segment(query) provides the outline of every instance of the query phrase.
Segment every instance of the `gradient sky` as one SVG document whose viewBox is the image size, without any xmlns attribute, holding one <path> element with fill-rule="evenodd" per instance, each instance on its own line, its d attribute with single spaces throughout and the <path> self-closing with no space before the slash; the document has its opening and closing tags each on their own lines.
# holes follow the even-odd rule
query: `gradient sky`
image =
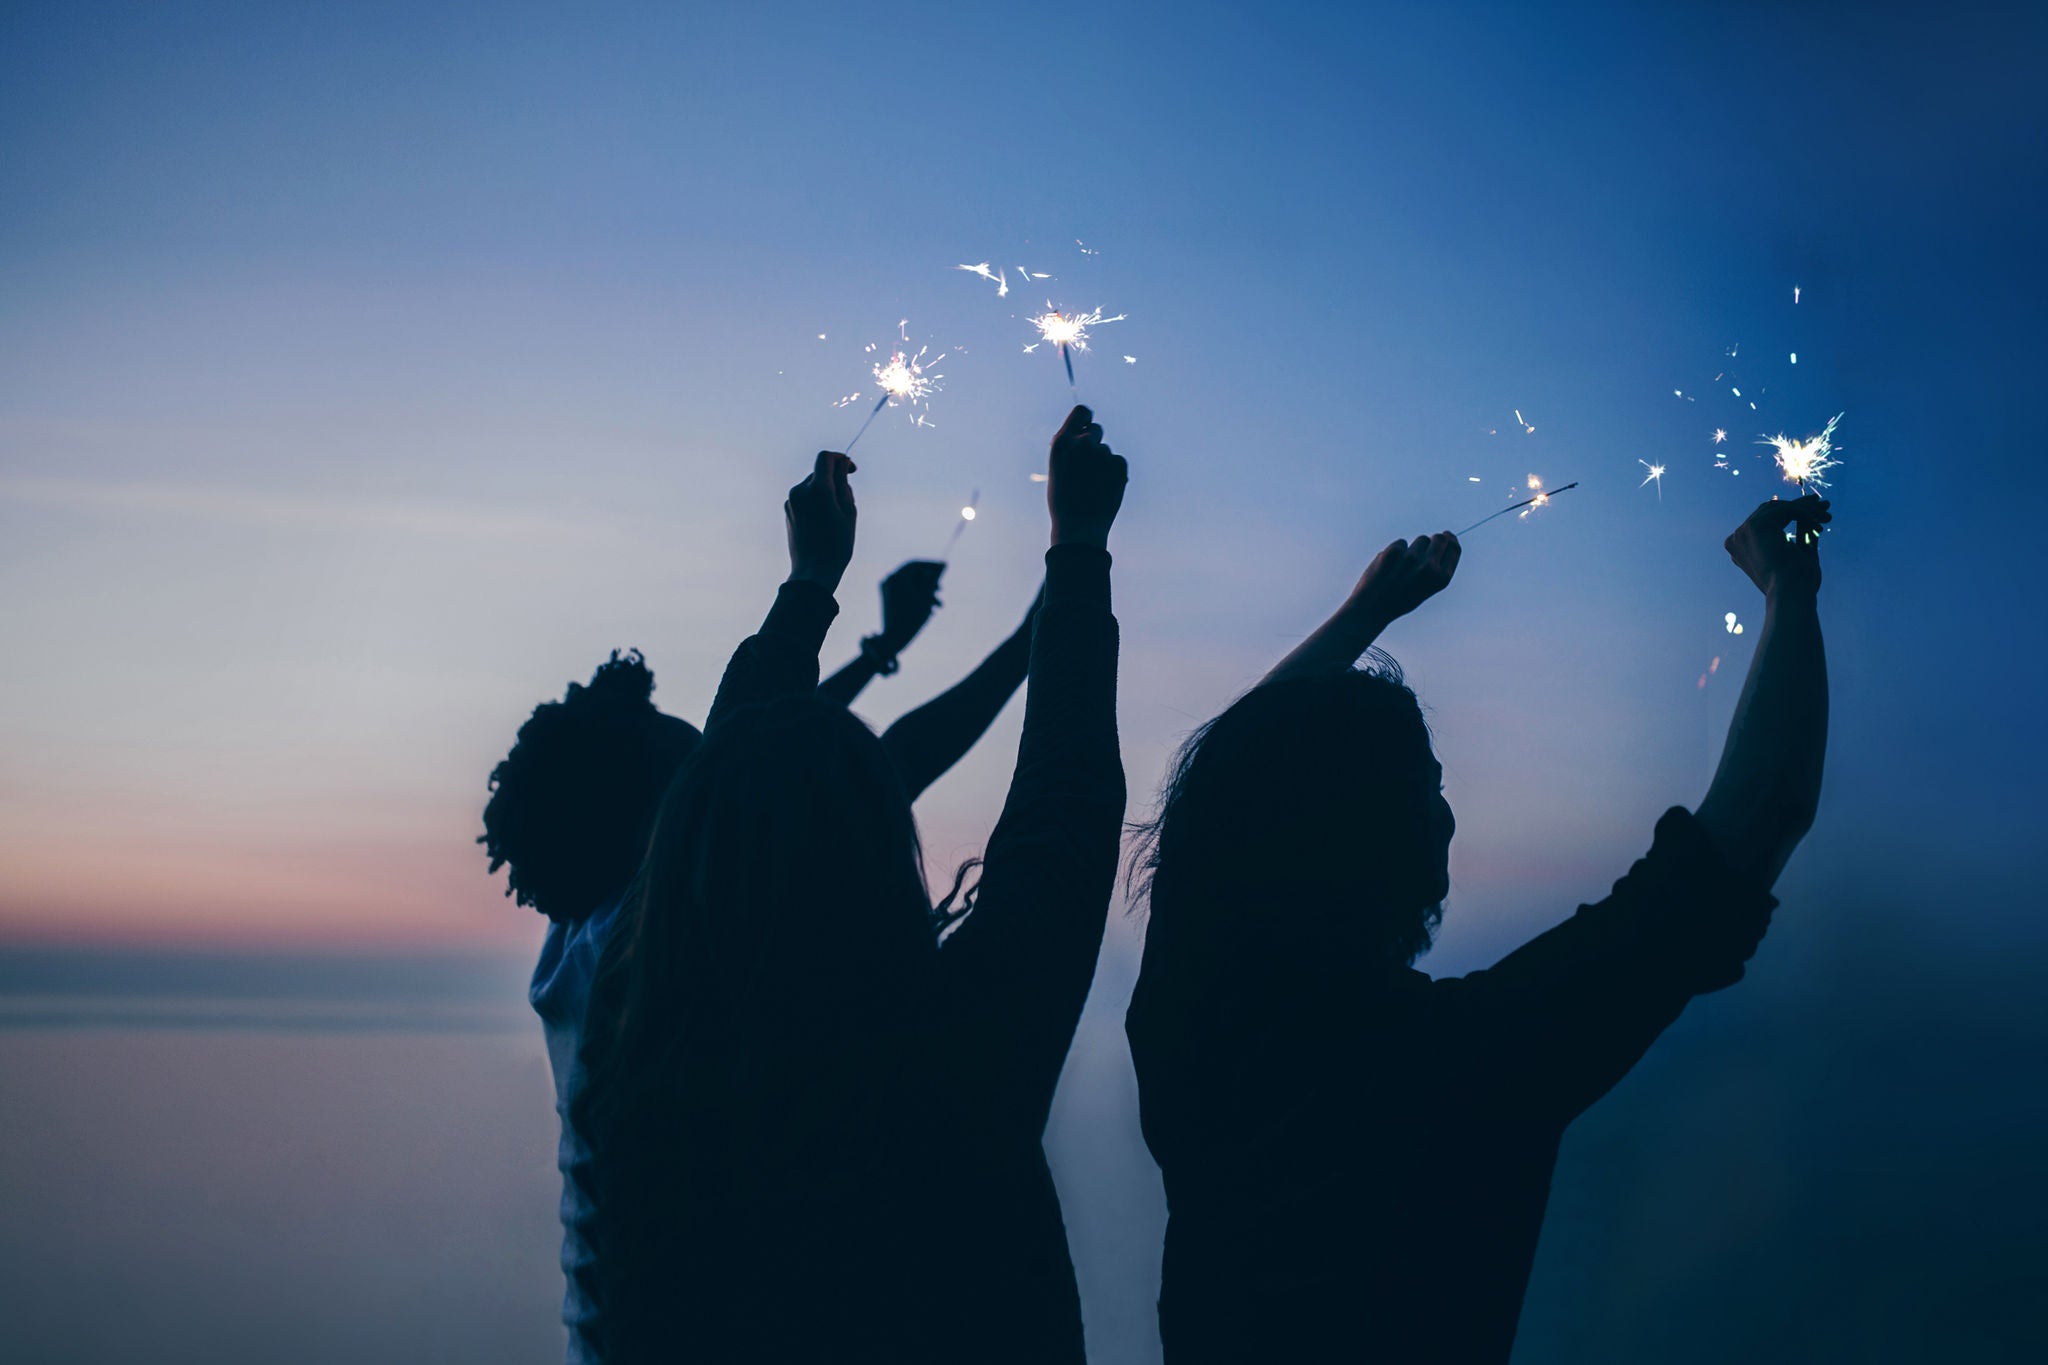
<svg viewBox="0 0 2048 1365">
<path fill-rule="evenodd" d="M 1387 637 L 1430 707 L 1460 824 L 1445 963 L 1546 923 L 1621 871 L 1664 805 L 1698 799 L 1748 653 L 1722 614 L 1761 615 L 1719 540 L 1773 484 L 1753 441 L 1846 412 L 1825 598 L 1836 705 L 1826 804 L 1781 892 L 1828 887 L 1836 926 L 1876 887 L 1935 938 L 1961 903 L 1993 946 L 2039 937 L 2019 897 L 2042 882 L 2038 465 L 2042 338 L 2043 16 L 1875 6 L 1468 9 L 1267 5 L 1050 7 L 16 6 L 0 32 L 0 862 L 0 939 L 364 946 L 529 945 L 540 923 L 500 898 L 473 843 L 486 775 L 530 707 L 622 644 L 647 650 L 667 709 L 700 719 L 728 651 L 758 621 L 784 568 L 779 499 L 815 450 L 851 436 L 866 344 L 897 332 L 953 349 L 928 430 L 885 412 L 858 447 L 861 541 L 826 666 L 876 624 L 875 580 L 905 557 L 937 551 L 970 489 L 982 495 L 925 638 L 858 708 L 881 723 L 945 685 L 1007 631 L 1032 594 L 1045 520 L 1032 472 L 1069 398 L 1054 358 L 1022 353 L 1025 311 L 1045 298 L 1128 313 L 1079 364 L 1080 388 L 1133 468 L 1116 550 L 1125 760 L 1142 799 L 1171 747 L 1309 629 L 1387 539 L 1474 522 L 1531 472 L 1582 486 L 1538 518 L 1476 532 L 1452 592 Z M 936 861 L 972 851 L 994 820 L 1014 748 L 1016 709 L 919 811 Z M 1005 299 L 951 265 L 986 260 L 1054 275 Z M 1764 394 L 1756 414 L 1710 381 L 1726 365 Z M 1713 427 L 1727 428 L 1740 477 L 1712 469 Z M 1641 458 L 1669 467 L 1661 490 L 1638 487 Z"/>
</svg>

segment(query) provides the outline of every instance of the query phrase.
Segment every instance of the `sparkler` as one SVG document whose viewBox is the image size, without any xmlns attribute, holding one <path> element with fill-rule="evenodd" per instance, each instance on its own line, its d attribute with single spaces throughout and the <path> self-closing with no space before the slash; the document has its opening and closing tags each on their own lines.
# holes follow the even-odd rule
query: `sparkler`
<svg viewBox="0 0 2048 1365">
<path fill-rule="evenodd" d="M 928 410 L 915 416 L 914 425 L 927 425 L 930 394 L 938 391 L 943 375 L 926 371 L 928 347 L 921 347 L 912 355 L 900 349 L 893 352 L 887 361 L 873 365 L 873 382 L 883 391 L 845 451 L 850 451 L 884 407 L 900 403 L 915 408 L 921 404 Z M 835 406 L 847 406 L 862 395 L 852 394 L 840 400 Z"/>
<path fill-rule="evenodd" d="M 1506 513 L 1522 509 L 1532 509 L 1547 505 L 1552 497 L 1578 487 L 1577 480 L 1554 490 L 1542 491 L 1541 480 L 1533 474 L 1530 478 L 1530 486 L 1538 490 L 1534 496 L 1500 509 L 1456 534 L 1461 537 Z"/>
<path fill-rule="evenodd" d="M 972 493 L 969 503 L 960 508 L 959 517 L 940 557 L 944 559 L 950 554 L 967 524 L 976 520 L 979 497 L 978 487 Z"/>
<path fill-rule="evenodd" d="M 1654 465 L 1639 459 L 1639 463 L 1648 471 L 1645 479 L 1639 484 L 1639 488 L 1654 481 L 1657 486 L 1658 498 L 1661 503 L 1661 480 L 1666 471 L 1664 466 L 1660 464 Z"/>
<path fill-rule="evenodd" d="M 1099 307 L 1086 313 L 1061 313 L 1048 300 L 1046 312 L 1028 319 L 1039 332 L 1040 342 L 1026 347 L 1027 353 L 1041 343 L 1049 343 L 1057 346 L 1065 367 L 1071 390 L 1075 386 L 1071 352 L 1087 351 L 1088 327 L 1125 320 L 1126 315 L 1105 316 Z"/>
<path fill-rule="evenodd" d="M 1758 443 L 1774 447 L 1775 461 L 1785 480 L 1798 486 L 1803 494 L 1809 484 L 1818 489 L 1828 487 L 1826 473 L 1841 462 L 1833 458 L 1832 437 L 1839 422 L 1844 414 L 1838 413 L 1819 434 L 1802 441 L 1789 439 L 1782 434 L 1765 438 Z"/>
</svg>

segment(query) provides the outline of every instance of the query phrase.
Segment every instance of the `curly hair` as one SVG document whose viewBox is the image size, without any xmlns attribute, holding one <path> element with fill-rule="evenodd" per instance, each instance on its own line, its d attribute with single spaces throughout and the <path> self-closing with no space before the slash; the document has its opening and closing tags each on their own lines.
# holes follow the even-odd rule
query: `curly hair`
<svg viewBox="0 0 2048 1365">
<path fill-rule="evenodd" d="M 701 736 L 695 726 L 660 712 L 651 701 L 655 678 L 638 650 L 614 651 L 585 684 L 570 683 L 562 700 L 539 704 L 520 728 L 512 749 L 490 774 L 481 837 L 492 873 L 507 867 L 507 895 L 562 924 L 581 920 L 618 896 L 630 880 L 645 849 L 649 827 L 664 791 Z"/>
</svg>

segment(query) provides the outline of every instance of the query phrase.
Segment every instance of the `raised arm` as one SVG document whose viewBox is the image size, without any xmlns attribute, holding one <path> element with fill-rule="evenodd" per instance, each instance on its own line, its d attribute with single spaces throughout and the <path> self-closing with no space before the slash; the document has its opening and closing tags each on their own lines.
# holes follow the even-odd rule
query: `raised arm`
<svg viewBox="0 0 2048 1365">
<path fill-rule="evenodd" d="M 1435 535 L 1391 543 L 1373 559 L 1343 605 L 1265 676 L 1264 684 L 1291 678 L 1340 673 L 1354 665 L 1388 625 L 1443 589 L 1453 577 L 1462 550 L 1454 534 L 1446 530 Z"/>
<path fill-rule="evenodd" d="M 1470 1092 L 1522 1114 L 1568 1119 L 1605 1093 L 1695 996 L 1739 981 L 1776 905 L 1769 888 L 1815 815 L 1824 753 L 1827 709 L 1825 667 L 1816 608 L 1820 572 L 1814 539 L 1830 516 L 1825 501 L 1809 497 L 1761 505 L 1727 541 L 1727 549 L 1767 596 L 1766 620 L 1719 770 L 1696 815 L 1673 809 L 1660 820 L 1652 849 L 1602 902 L 1587 907 L 1485 971 L 1431 986 L 1445 1012 L 1438 1035 L 1463 1052 Z"/>
<path fill-rule="evenodd" d="M 961 682 L 920 707 L 899 718 L 881 736 L 913 801 L 956 763 L 977 742 L 1027 676 L 1034 627 L 1043 597 L 1043 587 L 1019 627 Z"/>
<path fill-rule="evenodd" d="M 1821 576 L 1817 532 L 1832 519 L 1827 501 L 1810 494 L 1790 502 L 1772 500 L 1759 506 L 1725 542 L 1730 555 L 1765 595 L 1764 622 L 1717 771 L 1696 815 L 1718 852 L 1732 869 L 1764 890 L 1772 886 L 1816 815 L 1823 772 L 1828 718 L 1826 662 L 1817 604 Z"/>
<path fill-rule="evenodd" d="M 951 1049 L 950 1080 L 998 1130 L 1035 1136 L 1042 1130 L 1065 1056 L 1089 990 L 1116 872 L 1125 794 L 1114 716 L 1117 624 L 1111 611 L 1106 537 L 1123 497 L 1126 463 L 1104 444 L 1087 408 L 1076 407 L 1052 445 L 1048 494 L 1053 526 L 1041 606 L 1031 639 L 1026 709 L 1017 765 L 1001 818 L 989 842 L 973 911 L 945 942 L 940 957 L 950 1016 L 942 1024 Z"/>
<path fill-rule="evenodd" d="M 938 605 L 937 588 L 946 566 L 940 561 L 912 560 L 902 565 L 881 582 L 882 628 L 877 634 L 863 637 L 859 654 L 818 686 L 820 694 L 848 706 L 874 677 L 892 675 L 898 670 L 897 656 L 917 636 Z"/>
<path fill-rule="evenodd" d="M 707 733 L 736 709 L 813 690 L 818 684 L 818 652 L 837 607 L 833 594 L 853 552 L 856 512 L 849 479 L 855 467 L 844 453 L 819 452 L 813 472 L 791 490 L 784 507 L 791 571 L 759 631 L 740 644 L 727 666 L 705 724 Z"/>
</svg>

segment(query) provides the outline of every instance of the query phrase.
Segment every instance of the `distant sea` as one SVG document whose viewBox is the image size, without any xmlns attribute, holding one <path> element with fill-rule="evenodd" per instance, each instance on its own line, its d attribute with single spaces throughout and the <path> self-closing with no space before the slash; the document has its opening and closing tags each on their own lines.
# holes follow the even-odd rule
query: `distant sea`
<svg viewBox="0 0 2048 1365">
<path fill-rule="evenodd" d="M 13 1365 L 323 1365 L 372 1361 L 539 1365 L 561 1359 L 552 1090 L 538 1028 L 524 1001 L 527 962 L 498 957 L 363 957 L 111 952 L 0 948 L 0 1360 Z M 1569 1133 L 1515 1357 L 1517 1365 L 1763 1362 L 2031 1362 L 2048 1359 L 2048 1207 L 2043 1204 L 2043 1014 L 2032 976 L 1886 948 L 1868 959 L 1827 965 L 1784 945 L 1740 987 L 1696 1003 L 1628 1079 Z M 1153 1304 L 1165 1201 L 1141 1136 L 1120 1019 L 1136 967 L 1135 930 L 1114 928 L 1047 1134 L 1083 1292 L 1094 1365 L 1156 1365 Z M 1460 1172 L 1442 1168 L 1410 1176 L 1449 1184 Z"/>
</svg>

